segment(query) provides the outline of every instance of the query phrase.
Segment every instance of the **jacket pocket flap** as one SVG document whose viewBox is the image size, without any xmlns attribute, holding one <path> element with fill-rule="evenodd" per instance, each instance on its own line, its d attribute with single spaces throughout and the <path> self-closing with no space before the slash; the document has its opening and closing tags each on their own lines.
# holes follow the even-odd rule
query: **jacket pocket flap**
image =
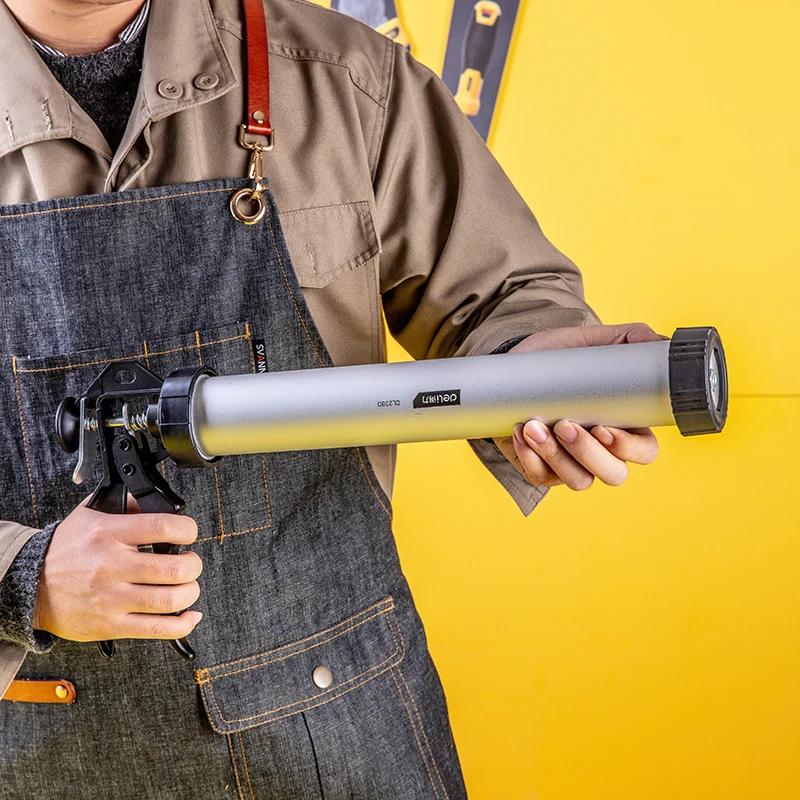
<svg viewBox="0 0 800 800">
<path fill-rule="evenodd" d="M 320 288 L 373 258 L 380 249 L 368 201 L 310 208 L 280 213 L 280 218 L 284 236 L 292 258 L 292 263 L 301 286 L 312 288 Z"/>
<path fill-rule="evenodd" d="M 309 637 L 257 655 L 195 671 L 195 675 L 212 728 L 217 732 L 225 734 L 250 728 L 302 712 L 334 700 L 368 682 L 400 662 L 404 655 L 404 645 L 395 616 L 393 598 L 388 598 L 352 617 Z"/>
</svg>

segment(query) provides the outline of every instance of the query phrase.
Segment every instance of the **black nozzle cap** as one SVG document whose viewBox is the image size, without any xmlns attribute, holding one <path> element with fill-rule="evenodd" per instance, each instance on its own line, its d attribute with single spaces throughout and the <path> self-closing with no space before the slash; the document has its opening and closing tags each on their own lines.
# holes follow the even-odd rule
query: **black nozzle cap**
<svg viewBox="0 0 800 800">
<path fill-rule="evenodd" d="M 206 459 L 195 449 L 191 435 L 190 416 L 192 391 L 199 377 L 203 375 L 216 376 L 214 371 L 205 367 L 183 367 L 175 370 L 164 380 L 157 407 L 157 424 L 161 442 L 176 465 L 197 467 L 208 466 L 218 462 L 220 458 Z M 153 417 L 150 410 L 148 416 Z"/>
<path fill-rule="evenodd" d="M 682 435 L 689 436 L 720 432 L 725 425 L 728 405 L 728 387 L 726 361 L 720 337 L 715 327 L 678 328 L 672 337 L 669 350 L 669 379 L 672 410 L 677 425 Z"/>
</svg>

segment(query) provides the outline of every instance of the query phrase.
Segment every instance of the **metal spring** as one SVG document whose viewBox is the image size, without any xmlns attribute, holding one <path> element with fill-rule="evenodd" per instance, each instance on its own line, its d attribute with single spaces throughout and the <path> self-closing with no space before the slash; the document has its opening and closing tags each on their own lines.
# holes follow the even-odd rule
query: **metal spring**
<svg viewBox="0 0 800 800">
<path fill-rule="evenodd" d="M 122 417 L 109 419 L 105 422 L 107 427 L 123 427 L 130 432 L 146 431 L 148 428 L 146 413 L 129 414 L 125 410 Z M 84 430 L 91 432 L 97 432 L 99 429 L 99 424 L 96 417 L 87 417 L 83 423 Z"/>
<path fill-rule="evenodd" d="M 146 415 L 146 413 L 142 413 L 134 414 L 127 417 L 127 423 L 124 427 L 131 432 L 142 431 L 148 430 L 148 425 Z"/>
</svg>

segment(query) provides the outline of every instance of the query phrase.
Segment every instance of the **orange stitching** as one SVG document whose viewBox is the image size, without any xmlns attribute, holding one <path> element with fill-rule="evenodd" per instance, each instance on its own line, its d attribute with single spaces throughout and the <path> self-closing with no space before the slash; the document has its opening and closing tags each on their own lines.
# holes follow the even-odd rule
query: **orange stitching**
<svg viewBox="0 0 800 800">
<path fill-rule="evenodd" d="M 225 538 L 228 538 L 261 530 L 266 530 L 270 528 L 271 524 L 255 527 L 240 531 L 225 534 Z M 220 539 L 220 536 L 213 536 L 195 540 L 194 544 Z"/>
<path fill-rule="evenodd" d="M 14 219 L 51 214 L 62 212 L 78 211 L 99 208 L 130 204 L 138 204 L 172 199 L 197 195 L 233 191 L 236 187 L 228 187 L 215 190 L 188 192 L 153 198 L 144 198 L 136 200 L 128 200 L 106 203 L 101 203 L 84 206 L 42 210 L 33 212 L 0 216 L 0 220 L 7 219 Z"/>
<path fill-rule="evenodd" d="M 381 499 L 370 478 L 368 470 L 364 462 L 361 451 L 361 448 L 355 448 L 359 458 L 363 472 L 372 491 L 385 513 L 391 523 L 392 518 L 391 514 Z"/>
<path fill-rule="evenodd" d="M 392 664 L 380 672 L 368 678 L 362 682 L 349 688 L 340 694 L 327 699 L 323 702 L 308 706 L 303 709 L 297 711 L 293 711 L 264 722 L 255 723 L 241 727 L 239 730 L 246 730 L 283 719 L 304 711 L 308 711 L 329 703 L 338 698 L 360 687 L 373 680 L 392 668 Z M 201 697 L 209 718 L 212 728 L 219 733 L 226 733 L 216 726 L 206 701 L 205 692 L 201 692 Z M 397 662 L 398 664 L 402 662 L 404 655 Z"/>
<path fill-rule="evenodd" d="M 265 456 L 262 453 L 261 457 L 262 471 L 265 494 L 265 502 L 268 519 L 268 527 L 272 527 L 272 520 L 271 507 L 269 498 L 268 487 L 266 472 Z"/>
<path fill-rule="evenodd" d="M 390 670 L 400 698 L 408 715 L 412 730 L 425 767 L 437 798 L 439 798 L 439 793 L 424 754 L 420 740 L 415 727 L 411 713 L 403 695 L 394 673 L 394 669 Z"/>
<path fill-rule="evenodd" d="M 306 698 L 302 700 L 249 717 L 233 720 L 229 720 L 224 717 L 216 701 L 212 683 L 207 684 L 212 701 L 221 720 L 227 724 L 250 721 L 299 705 L 303 705 L 318 698 L 322 697 L 329 692 L 338 690 L 345 686 L 377 669 L 391 661 L 401 651 L 388 617 L 387 623 L 396 645 L 395 651 L 385 660 L 331 689 L 312 697 Z M 330 697 L 322 702 L 289 712 L 289 713 L 264 722 L 272 722 L 328 703 L 342 696 L 372 680 L 392 668 L 395 664 L 390 665 L 358 684 L 351 686 L 345 691 Z M 395 663 L 399 664 L 404 657 L 404 653 Z"/>
<path fill-rule="evenodd" d="M 245 750 L 241 733 L 239 731 L 238 736 L 240 743 L 242 754 L 243 762 L 245 769 L 251 800 L 255 800 L 254 794 L 247 764 Z"/>
<path fill-rule="evenodd" d="M 102 360 L 91 362 L 87 362 L 56 367 L 29 369 L 19 369 L 17 372 L 26 374 L 59 371 L 74 369 L 83 367 L 100 365 L 119 360 L 131 360 L 145 357 L 144 353 L 114 357 Z M 190 345 L 169 350 L 148 353 L 148 357 L 162 356 L 179 352 L 185 352 L 196 347 Z M 223 339 L 202 343 L 200 347 L 207 347 L 240 339 L 247 338 L 245 334 Z"/>
<path fill-rule="evenodd" d="M 195 332 L 195 342 L 200 366 L 203 366 L 203 362 L 201 349 L 200 335 L 198 329 Z"/>
<path fill-rule="evenodd" d="M 435 771 L 443 790 L 446 800 L 450 800 L 443 782 L 433 753 L 416 703 L 412 693 L 405 679 L 401 669 L 398 667 L 398 673 L 404 685 L 413 705 L 422 734 Z"/>
<path fill-rule="evenodd" d="M 230 662 L 226 662 L 204 670 L 209 673 L 212 670 L 220 669 L 273 654 L 312 640 L 331 632 L 362 615 L 367 613 L 385 604 L 389 603 L 385 611 L 394 610 L 394 605 L 393 598 L 389 597 L 329 628 L 305 638 L 277 648 L 257 654 L 253 656 L 243 658 Z"/>
<path fill-rule="evenodd" d="M 214 474 L 218 508 L 220 528 L 221 533 L 219 539 L 221 545 L 225 537 L 224 521 L 222 515 L 221 499 L 219 485 L 218 469 L 214 464 L 213 469 Z"/>
<path fill-rule="evenodd" d="M 143 342 L 143 354 L 145 359 L 146 367 L 150 370 L 150 365 L 148 349 L 146 339 Z"/>
<path fill-rule="evenodd" d="M 242 800 L 247 800 L 244 796 L 239 776 L 235 753 L 233 746 L 231 734 L 227 734 L 231 759 L 233 765 L 235 776 L 240 798 Z"/>
<path fill-rule="evenodd" d="M 35 523 L 37 528 L 40 526 L 32 473 L 29 448 L 28 448 L 26 427 L 21 397 L 21 393 L 17 368 L 17 357 L 13 356 L 12 366 L 15 379 L 19 413 L 21 423 L 23 440 L 26 458 L 26 464 L 32 503 Z"/>
<path fill-rule="evenodd" d="M 219 674 L 199 682 L 202 683 L 210 683 L 216 680 L 238 674 L 255 669 L 259 669 L 267 666 L 293 657 L 328 643 L 341 636 L 354 630 L 369 621 L 387 613 L 392 609 L 387 609 L 373 615 L 334 635 L 329 638 L 311 645 L 299 651 L 293 652 L 275 659 L 258 663 L 251 666 L 230 672 Z"/>
<path fill-rule="evenodd" d="M 266 218 L 269 225 L 272 236 L 273 246 L 293 304 L 308 339 L 317 357 L 318 361 L 324 368 L 325 364 L 318 351 L 301 312 L 287 275 L 276 241 L 274 229 L 269 214 Z"/>
</svg>

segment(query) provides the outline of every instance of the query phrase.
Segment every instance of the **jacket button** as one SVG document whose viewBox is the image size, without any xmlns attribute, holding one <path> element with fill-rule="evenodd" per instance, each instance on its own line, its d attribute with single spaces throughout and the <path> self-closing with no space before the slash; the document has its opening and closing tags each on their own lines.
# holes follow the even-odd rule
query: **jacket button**
<svg viewBox="0 0 800 800">
<path fill-rule="evenodd" d="M 195 87 L 201 90 L 210 90 L 216 87 L 219 82 L 219 77 L 214 73 L 204 73 L 197 76 L 194 80 Z"/>
<path fill-rule="evenodd" d="M 65 699 L 68 694 L 68 689 L 64 686 L 59 684 L 55 688 L 55 693 L 57 697 L 61 699 Z"/>
<path fill-rule="evenodd" d="M 178 99 L 183 95 L 184 91 L 182 86 L 177 82 L 170 80 L 163 80 L 158 84 L 157 89 L 158 93 L 163 97 L 169 99 Z"/>
<path fill-rule="evenodd" d="M 333 676 L 331 670 L 326 666 L 319 666 L 314 669 L 312 676 L 313 681 L 318 688 L 322 689 L 326 689 L 330 687 L 333 681 Z"/>
</svg>

